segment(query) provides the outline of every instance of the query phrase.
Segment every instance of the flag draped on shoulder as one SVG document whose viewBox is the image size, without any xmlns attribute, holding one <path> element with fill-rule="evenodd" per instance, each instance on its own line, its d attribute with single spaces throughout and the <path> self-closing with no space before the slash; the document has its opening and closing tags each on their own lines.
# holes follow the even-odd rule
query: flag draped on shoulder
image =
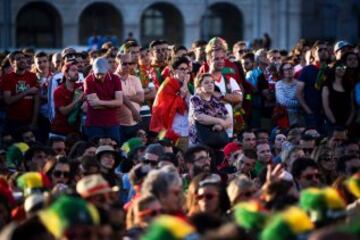
<svg viewBox="0 0 360 240">
<path fill-rule="evenodd" d="M 166 130 L 171 128 L 176 113 L 184 114 L 186 110 L 186 105 L 185 101 L 181 95 L 180 96 L 180 91 L 181 85 L 176 79 L 169 77 L 162 83 L 159 89 L 156 97 L 153 104 L 152 112 L 152 116 L 150 124 L 150 130 L 155 132 L 159 132 L 162 130 Z"/>
</svg>

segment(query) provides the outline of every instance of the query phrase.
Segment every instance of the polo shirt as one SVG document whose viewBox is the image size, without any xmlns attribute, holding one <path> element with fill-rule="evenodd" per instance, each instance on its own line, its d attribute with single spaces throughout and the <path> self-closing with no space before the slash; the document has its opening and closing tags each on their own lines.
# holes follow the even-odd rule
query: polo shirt
<svg viewBox="0 0 360 240">
<path fill-rule="evenodd" d="M 86 77 L 84 91 L 87 96 L 91 94 L 96 93 L 99 99 L 107 101 L 115 99 L 115 92 L 122 90 L 121 85 L 120 78 L 112 73 L 107 73 L 103 81 L 96 80 L 94 74 L 90 74 Z M 85 126 L 87 127 L 91 126 L 96 127 L 111 127 L 119 125 L 116 116 L 117 108 L 112 108 L 96 109 L 92 107 L 88 104 L 88 108 Z"/>
</svg>

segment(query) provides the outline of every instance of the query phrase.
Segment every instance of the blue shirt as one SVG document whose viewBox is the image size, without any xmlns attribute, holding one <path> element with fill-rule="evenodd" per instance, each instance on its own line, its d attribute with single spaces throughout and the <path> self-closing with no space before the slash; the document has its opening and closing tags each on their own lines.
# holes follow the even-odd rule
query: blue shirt
<svg viewBox="0 0 360 240">
<path fill-rule="evenodd" d="M 317 112 L 321 111 L 322 107 L 321 90 L 316 89 L 315 86 L 316 81 L 319 70 L 316 66 L 312 65 L 308 65 L 303 68 L 299 77 L 298 81 L 303 82 L 304 84 L 304 98 L 305 102 L 313 112 Z"/>
</svg>

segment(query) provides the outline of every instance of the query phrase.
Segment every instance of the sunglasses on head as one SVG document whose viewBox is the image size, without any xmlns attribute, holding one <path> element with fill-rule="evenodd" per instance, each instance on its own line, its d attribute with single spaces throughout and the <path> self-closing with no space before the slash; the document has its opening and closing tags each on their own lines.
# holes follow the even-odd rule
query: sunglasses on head
<svg viewBox="0 0 360 240">
<path fill-rule="evenodd" d="M 217 196 L 216 194 L 212 193 L 207 193 L 203 194 L 197 195 L 197 200 L 203 200 L 203 199 L 207 200 L 211 200 Z"/>
<path fill-rule="evenodd" d="M 70 176 L 70 172 L 66 171 L 59 171 L 57 170 L 53 172 L 53 175 L 56 177 L 60 177 L 61 175 L 65 178 L 69 178 Z"/>
</svg>

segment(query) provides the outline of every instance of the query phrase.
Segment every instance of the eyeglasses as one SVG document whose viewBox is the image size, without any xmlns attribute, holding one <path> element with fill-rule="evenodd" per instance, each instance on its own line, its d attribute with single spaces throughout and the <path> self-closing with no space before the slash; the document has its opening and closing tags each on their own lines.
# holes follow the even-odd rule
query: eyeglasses
<svg viewBox="0 0 360 240">
<path fill-rule="evenodd" d="M 66 171 L 61 171 L 57 170 L 53 172 L 53 175 L 58 178 L 62 176 L 64 177 L 62 178 L 69 178 L 70 176 L 70 172 Z"/>
<path fill-rule="evenodd" d="M 176 69 L 176 70 L 184 72 L 187 72 L 188 70 L 188 68 L 180 68 Z"/>
<path fill-rule="evenodd" d="M 201 156 L 197 158 L 193 161 L 198 162 L 203 162 L 210 159 L 210 156 Z"/>
<path fill-rule="evenodd" d="M 319 173 L 316 173 L 312 174 L 307 174 L 302 177 L 309 181 L 315 179 L 320 179 L 320 174 Z"/>
<path fill-rule="evenodd" d="M 205 200 L 203 199 L 207 200 L 211 200 L 213 199 L 218 195 L 214 193 L 204 193 L 206 194 L 201 194 L 196 196 L 197 200 Z"/>
</svg>

